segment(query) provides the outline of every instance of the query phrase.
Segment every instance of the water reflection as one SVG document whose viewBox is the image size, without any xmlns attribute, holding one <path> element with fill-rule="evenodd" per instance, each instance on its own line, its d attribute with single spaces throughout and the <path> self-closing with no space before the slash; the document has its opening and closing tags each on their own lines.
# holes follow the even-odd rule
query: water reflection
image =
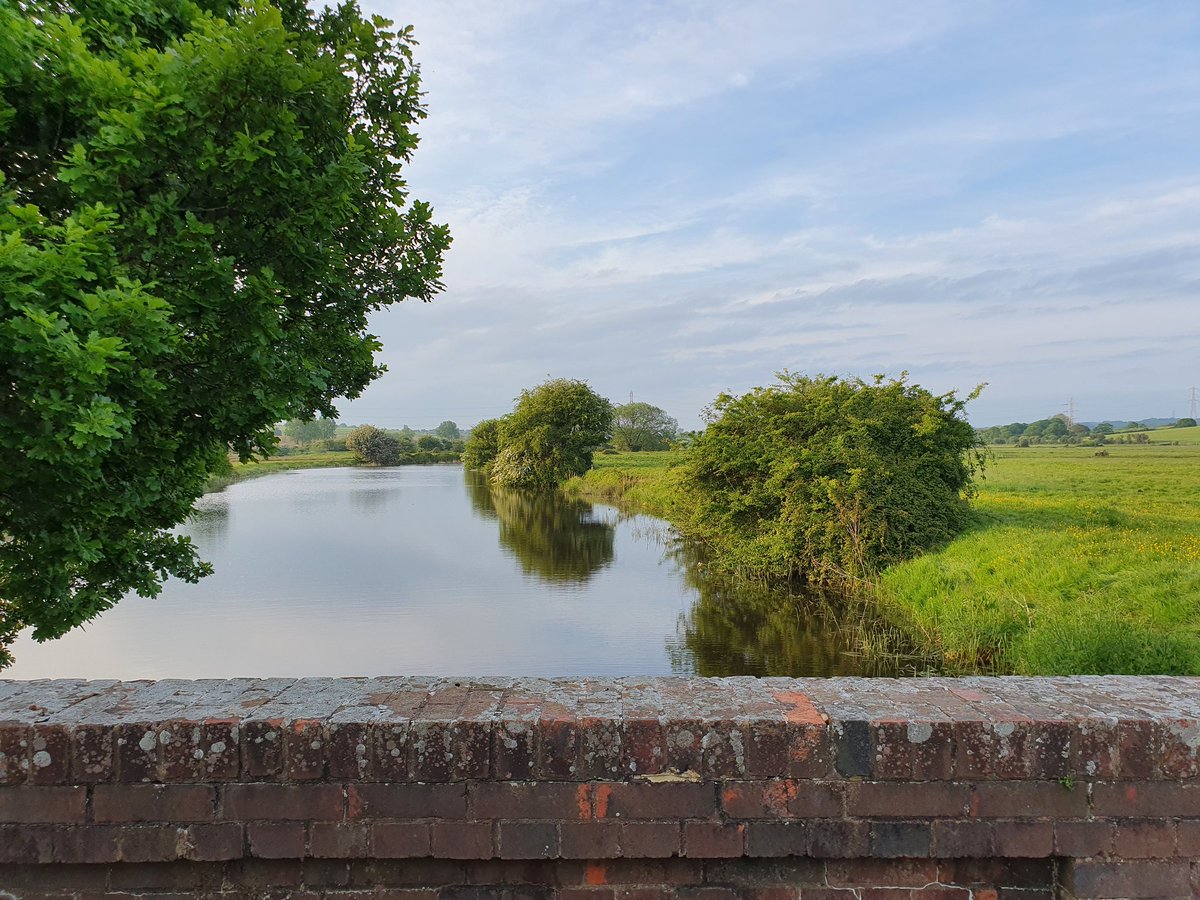
<svg viewBox="0 0 1200 900">
<path fill-rule="evenodd" d="M 518 561 L 524 573 L 552 583 L 585 582 L 613 562 L 615 527 L 597 516 L 591 504 L 551 494 L 526 493 L 490 486 L 479 474 L 468 472 L 466 476 L 472 505 L 484 517 L 499 520 L 499 540 L 501 547 Z"/>
</svg>

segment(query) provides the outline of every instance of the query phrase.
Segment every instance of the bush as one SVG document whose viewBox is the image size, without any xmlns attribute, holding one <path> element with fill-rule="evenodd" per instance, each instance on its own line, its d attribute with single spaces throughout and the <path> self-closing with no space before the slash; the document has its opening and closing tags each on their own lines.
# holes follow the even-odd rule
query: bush
<svg viewBox="0 0 1200 900">
<path fill-rule="evenodd" d="M 363 425 L 352 430 L 346 440 L 347 448 L 354 452 L 359 461 L 370 464 L 384 466 L 398 465 L 401 460 L 402 446 L 396 438 L 371 425 Z"/>
<path fill-rule="evenodd" d="M 812 378 L 782 373 L 779 383 L 738 397 L 720 395 L 709 412 L 710 426 L 692 445 L 683 480 L 693 512 L 688 527 L 715 549 L 719 565 L 770 577 L 802 577 L 821 583 L 867 578 L 887 566 L 945 542 L 967 526 L 973 477 L 983 463 L 981 444 L 973 428 L 961 416 L 966 404 L 952 393 L 938 396 L 905 380 Z"/>
</svg>

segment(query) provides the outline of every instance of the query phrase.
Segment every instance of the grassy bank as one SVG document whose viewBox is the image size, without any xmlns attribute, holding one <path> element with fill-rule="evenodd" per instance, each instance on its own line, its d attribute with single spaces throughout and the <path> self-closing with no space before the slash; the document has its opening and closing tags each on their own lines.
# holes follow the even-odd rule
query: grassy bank
<svg viewBox="0 0 1200 900">
<path fill-rule="evenodd" d="M 998 448 L 975 503 L 975 525 L 945 548 L 885 571 L 874 594 L 881 613 L 925 650 L 955 670 L 1029 673 L 1200 672 L 1200 428 L 1151 431 L 1151 440 L 1180 443 L 1107 447 L 1101 457 L 1093 447 Z M 598 455 L 594 471 L 567 484 L 568 491 L 594 499 L 626 502 L 669 519 L 682 519 L 674 465 L 680 454 Z"/>
<path fill-rule="evenodd" d="M 351 451 L 324 451 L 311 453 L 300 453 L 244 463 L 234 462 L 230 474 L 214 476 L 210 479 L 207 492 L 219 491 L 234 483 L 267 474 L 294 469 L 347 466 L 359 465 Z"/>
</svg>

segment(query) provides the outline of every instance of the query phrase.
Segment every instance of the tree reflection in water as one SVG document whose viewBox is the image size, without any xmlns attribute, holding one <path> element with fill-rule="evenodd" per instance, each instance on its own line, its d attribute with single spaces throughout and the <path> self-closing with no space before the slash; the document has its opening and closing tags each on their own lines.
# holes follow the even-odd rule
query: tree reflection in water
<svg viewBox="0 0 1200 900">
<path fill-rule="evenodd" d="M 476 473 L 467 472 L 468 491 L 473 507 L 481 516 L 499 520 L 499 538 L 501 546 L 515 557 L 525 573 L 556 584 L 586 581 L 613 561 L 615 530 L 613 525 L 594 517 L 592 504 L 551 493 L 531 493 L 494 487 Z"/>
<path fill-rule="evenodd" d="M 873 616 L 863 602 L 830 596 L 798 595 L 762 583 L 721 576 L 706 570 L 701 549 L 678 540 L 669 552 L 699 596 L 692 608 L 679 619 L 681 642 L 668 648 L 674 672 L 711 676 L 743 675 L 804 677 L 813 676 L 860 675 L 882 676 L 912 674 L 925 668 L 924 662 L 908 654 L 900 635 Z"/>
</svg>

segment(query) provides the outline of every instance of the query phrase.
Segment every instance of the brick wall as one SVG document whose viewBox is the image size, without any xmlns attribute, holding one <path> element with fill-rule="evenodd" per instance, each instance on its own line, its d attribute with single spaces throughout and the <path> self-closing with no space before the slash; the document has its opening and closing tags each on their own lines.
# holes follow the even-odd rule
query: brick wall
<svg viewBox="0 0 1200 900">
<path fill-rule="evenodd" d="M 409 678 L 126 682 L 0 682 L 0 897 L 284 897 L 547 900 L 781 900 L 1200 896 L 1200 678 L 1110 678 L 1053 679 L 792 680 L 786 679 L 451 680 Z"/>
</svg>

